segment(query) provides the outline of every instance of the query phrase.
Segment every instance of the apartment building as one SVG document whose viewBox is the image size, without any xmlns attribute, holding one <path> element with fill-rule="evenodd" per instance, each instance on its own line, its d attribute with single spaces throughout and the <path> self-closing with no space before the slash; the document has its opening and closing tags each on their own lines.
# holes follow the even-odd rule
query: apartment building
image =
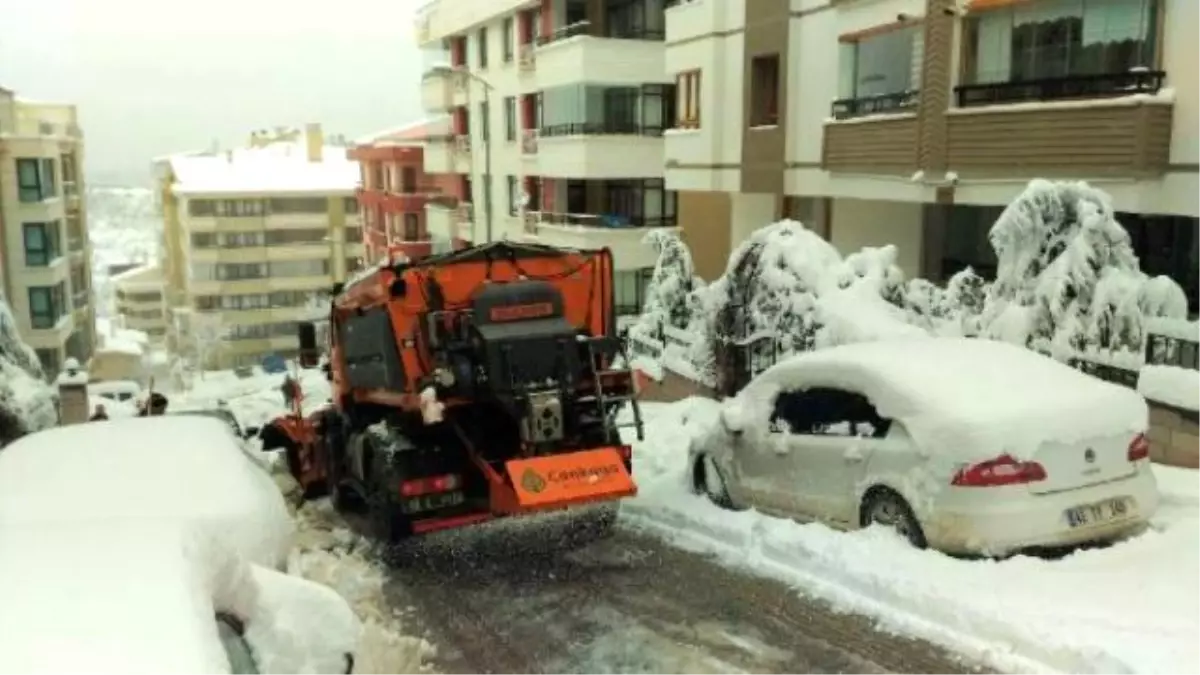
<svg viewBox="0 0 1200 675">
<path fill-rule="evenodd" d="M 156 265 L 134 267 L 110 278 L 113 289 L 114 309 L 116 314 L 120 319 L 120 327 L 144 332 L 154 342 L 165 341 L 167 330 L 166 299 L 164 292 L 165 284 L 162 269 Z"/>
<path fill-rule="evenodd" d="M 643 242 L 648 228 L 677 227 L 677 196 L 663 184 L 664 132 L 675 120 L 675 83 L 666 68 L 664 0 L 435 0 L 417 12 L 417 41 L 425 49 L 445 47 L 447 65 L 429 69 L 420 85 L 426 110 L 449 117 L 445 128 L 430 132 L 424 154 L 426 172 L 452 175 L 449 198 L 426 206 L 428 230 L 433 240 L 468 239 L 476 242 L 508 238 L 570 247 L 611 248 L 616 265 L 616 302 L 621 313 L 639 312 L 656 253 Z"/>
<path fill-rule="evenodd" d="M 985 234 L 1005 204 L 1033 177 L 1086 180 L 1110 193 L 1147 272 L 1171 274 L 1196 300 L 1197 248 L 1197 2 L 1188 0 L 696 0 L 675 3 L 667 11 L 667 68 L 678 80 L 677 122 L 666 138 L 666 187 L 682 192 L 681 223 L 704 277 L 719 275 L 731 247 L 755 228 L 784 214 L 800 219 L 846 252 L 866 245 L 897 244 L 904 272 L 938 280 L 969 264 L 987 274 L 996 264 Z"/>
<path fill-rule="evenodd" d="M 326 143 L 320 125 L 310 123 L 304 130 L 283 128 L 253 133 L 247 146 L 229 150 L 175 155 L 156 162 L 164 213 L 163 272 L 166 290 L 168 347 L 207 368 L 253 366 L 274 355 L 294 357 L 298 349 L 296 322 L 312 317 L 315 299 L 358 267 L 366 254 L 356 194 L 360 166 L 347 158 L 347 142 Z"/>
<path fill-rule="evenodd" d="M 411 257 L 419 257 L 463 246 L 466 241 L 452 230 L 458 223 L 450 215 L 459 203 L 452 195 L 457 185 L 452 174 L 426 174 L 424 167 L 424 139 L 431 133 L 442 131 L 449 125 L 446 119 L 424 120 L 373 134 L 358 140 L 346 155 L 359 164 L 361 181 L 357 196 L 362 218 L 367 262 L 374 262 L 386 256 L 389 250 L 400 251 Z M 440 217 L 445 226 L 436 239 L 430 236 L 426 210 L 427 205 L 434 206 L 430 210 Z"/>
<path fill-rule="evenodd" d="M 29 101 L 18 97 L 11 91 L 0 87 L 0 271 L 4 294 L 13 309 L 22 338 L 35 349 L 48 377 L 55 377 L 65 359 L 72 357 L 85 364 L 91 356 L 95 340 L 95 313 L 90 270 L 91 259 L 82 173 L 84 142 L 74 105 Z"/>
</svg>

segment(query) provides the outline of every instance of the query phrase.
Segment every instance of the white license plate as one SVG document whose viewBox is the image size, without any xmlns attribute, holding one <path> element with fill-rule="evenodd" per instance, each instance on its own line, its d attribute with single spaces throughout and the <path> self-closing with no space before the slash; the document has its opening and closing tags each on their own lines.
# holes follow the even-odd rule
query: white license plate
<svg viewBox="0 0 1200 675">
<path fill-rule="evenodd" d="M 1132 509 L 1131 501 L 1126 498 L 1115 498 L 1100 502 L 1072 507 L 1065 511 L 1066 519 L 1070 527 L 1075 528 L 1098 524 L 1125 517 Z"/>
</svg>

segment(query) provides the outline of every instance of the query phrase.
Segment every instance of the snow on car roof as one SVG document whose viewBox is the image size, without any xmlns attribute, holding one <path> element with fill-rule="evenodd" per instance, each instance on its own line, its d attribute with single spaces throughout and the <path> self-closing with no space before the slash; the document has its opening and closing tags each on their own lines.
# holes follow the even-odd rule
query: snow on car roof
<svg viewBox="0 0 1200 675">
<path fill-rule="evenodd" d="M 113 420 L 58 427 L 20 438 L 0 452 L 0 525 L 46 522 L 104 522 L 130 519 L 175 522 L 222 541 L 243 558 L 272 568 L 284 561 L 294 529 L 284 502 L 272 479 L 245 451 L 226 423 L 211 417 L 174 415 Z"/>
<path fill-rule="evenodd" d="M 1137 433 L 1146 430 L 1148 411 L 1144 400 L 1134 391 L 1101 380 L 1022 347 L 999 341 L 971 338 L 918 338 L 859 343 L 806 352 L 767 369 L 746 391 L 742 400 L 767 399 L 766 393 L 799 385 L 837 387 L 865 394 L 883 416 L 901 421 L 908 432 L 925 447 L 954 455 L 966 462 L 1008 453 L 1016 457 L 1028 457 L 1045 441 L 1073 442 L 1102 436 Z"/>
<path fill-rule="evenodd" d="M 228 672 L 229 666 L 216 634 L 215 614 L 206 580 L 195 559 L 189 556 L 179 528 L 169 524 L 126 523 L 100 528 L 81 522 L 0 527 L 0 593 L 4 609 L 0 613 L 0 672 L 158 673 Z"/>
</svg>

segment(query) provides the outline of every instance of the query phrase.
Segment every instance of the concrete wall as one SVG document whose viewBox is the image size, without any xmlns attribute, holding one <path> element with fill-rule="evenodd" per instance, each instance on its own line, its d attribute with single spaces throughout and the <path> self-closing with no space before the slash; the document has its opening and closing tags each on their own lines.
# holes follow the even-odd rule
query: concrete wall
<svg viewBox="0 0 1200 675">
<path fill-rule="evenodd" d="M 1150 423 L 1149 436 L 1152 460 L 1159 463 L 1196 469 L 1200 467 L 1200 431 L 1198 431 L 1197 414 L 1150 401 Z"/>
<path fill-rule="evenodd" d="M 830 241 L 844 255 L 852 254 L 865 246 L 876 247 L 891 244 L 898 248 L 897 264 L 908 278 L 922 276 L 921 269 L 923 238 L 923 206 L 918 203 L 890 202 L 854 199 L 837 199 L 832 202 Z"/>
</svg>

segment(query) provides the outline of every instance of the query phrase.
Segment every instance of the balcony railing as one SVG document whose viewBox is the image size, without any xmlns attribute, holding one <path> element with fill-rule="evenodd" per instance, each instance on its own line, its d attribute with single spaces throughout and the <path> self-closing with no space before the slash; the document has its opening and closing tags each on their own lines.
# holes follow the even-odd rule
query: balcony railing
<svg viewBox="0 0 1200 675">
<path fill-rule="evenodd" d="M 536 235 L 538 225 L 562 225 L 602 229 L 628 229 L 654 227 L 668 227 L 676 225 L 676 217 L 652 217 L 618 214 L 584 214 L 531 211 L 525 213 L 525 230 Z"/>
<path fill-rule="evenodd" d="M 1128 72 L 1093 75 L 1082 75 L 1021 81 L 963 85 L 955 88 L 957 105 L 961 107 L 1028 102 L 1037 102 L 1114 97 L 1138 94 L 1155 94 L 1162 88 L 1166 75 L 1165 71 L 1136 70 Z"/>
<path fill-rule="evenodd" d="M 543 46 L 583 35 L 587 35 L 600 38 L 653 41 L 665 41 L 665 31 L 653 29 L 621 30 L 599 35 L 593 30 L 590 22 L 585 20 L 559 28 L 547 35 L 539 36 L 537 40 L 537 46 Z"/>
<path fill-rule="evenodd" d="M 522 141 L 521 145 L 522 153 L 526 155 L 533 155 L 537 153 L 538 143 L 538 135 L 537 131 L 530 129 L 522 131 Z"/>
<path fill-rule="evenodd" d="M 851 98 L 835 100 L 832 104 L 832 117 L 839 120 L 877 114 L 901 112 L 915 108 L 919 99 L 920 90 L 909 90 L 900 92 L 855 98 Z"/>
<path fill-rule="evenodd" d="M 548 138 L 570 136 L 599 135 L 631 135 L 657 137 L 662 136 L 664 128 L 660 126 L 651 127 L 634 123 L 600 122 L 598 123 L 568 123 L 542 126 L 538 132 L 539 136 Z"/>
</svg>

